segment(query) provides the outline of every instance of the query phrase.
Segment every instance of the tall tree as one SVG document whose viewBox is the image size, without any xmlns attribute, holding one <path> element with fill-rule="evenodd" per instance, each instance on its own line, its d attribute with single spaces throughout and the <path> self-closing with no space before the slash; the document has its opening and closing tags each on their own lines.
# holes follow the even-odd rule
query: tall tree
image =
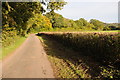
<svg viewBox="0 0 120 80">
<path fill-rule="evenodd" d="M 91 19 L 90 22 L 92 24 L 96 27 L 93 28 L 96 30 L 103 30 L 104 26 L 105 26 L 103 22 L 100 21 L 95 19 Z"/>
<path fill-rule="evenodd" d="M 60 22 L 64 20 L 62 16 L 63 15 L 58 14 L 53 11 L 58 10 L 64 9 L 63 8 L 66 3 L 64 0 L 50 0 L 47 5 L 47 10 L 51 11 L 46 14 L 46 15 L 50 20 L 52 24 L 53 27 L 62 27 L 63 26 L 63 22 Z"/>
<path fill-rule="evenodd" d="M 12 22 L 15 21 L 13 22 L 17 24 L 13 27 L 17 29 L 19 35 L 20 34 L 24 36 L 26 32 L 27 26 L 26 24 L 28 20 L 32 17 L 34 17 L 35 14 L 39 13 L 40 14 L 44 12 L 44 11 L 43 7 L 42 7 L 40 2 L 4 2 L 2 5 L 3 9 L 2 7 L 3 20 L 3 27 L 6 27 L 4 25 L 8 25 L 9 28 L 11 25 L 11 20 Z"/>
<path fill-rule="evenodd" d="M 59 10 L 63 9 L 64 5 L 66 5 L 66 2 L 63 0 L 50 0 L 50 2 L 48 2 L 47 9 L 52 12 L 54 12 L 54 10 Z"/>
</svg>

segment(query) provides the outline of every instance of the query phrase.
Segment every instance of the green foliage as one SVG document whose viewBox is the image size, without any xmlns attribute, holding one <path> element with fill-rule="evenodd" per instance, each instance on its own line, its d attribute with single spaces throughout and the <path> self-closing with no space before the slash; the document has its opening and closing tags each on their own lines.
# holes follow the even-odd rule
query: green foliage
<svg viewBox="0 0 120 80">
<path fill-rule="evenodd" d="M 50 0 L 50 1 L 47 6 L 47 9 L 52 12 L 54 12 L 54 10 L 61 10 L 64 6 L 65 4 L 66 6 L 66 2 L 63 1 L 65 0 Z"/>
<path fill-rule="evenodd" d="M 53 12 L 50 12 L 45 15 L 45 16 L 49 18 L 51 23 L 52 23 L 53 28 L 69 28 L 69 27 L 73 28 L 77 28 L 77 26 L 75 22 L 74 21 L 74 20 L 67 19 L 65 18 L 61 15 L 57 13 Z"/>
<path fill-rule="evenodd" d="M 41 14 L 43 10 L 43 9 L 40 3 L 36 2 L 3 2 L 2 5 L 3 9 L 2 7 L 3 22 L 2 24 L 3 24 L 3 30 L 5 30 L 4 28 L 10 28 L 10 27 L 14 28 L 19 32 L 16 34 L 23 35 L 23 37 L 26 33 L 27 25 L 27 21 L 37 13 Z"/>
<path fill-rule="evenodd" d="M 86 29 L 90 30 L 94 28 L 94 25 L 89 23 L 90 22 L 86 22 L 88 21 L 83 18 L 79 18 L 81 19 L 75 21 L 75 22 L 80 29 L 82 29 L 86 30 Z"/>
<path fill-rule="evenodd" d="M 2 31 L 2 46 L 5 47 L 10 45 L 14 43 L 16 38 L 17 38 L 16 31 L 12 31 L 6 32 L 7 31 Z"/>
<path fill-rule="evenodd" d="M 118 23 L 105 23 L 105 27 L 110 30 L 120 30 L 120 24 Z"/>
<path fill-rule="evenodd" d="M 54 12 L 50 12 L 45 15 L 45 16 L 49 18 L 51 23 L 52 23 L 53 28 L 57 27 L 60 28 L 64 26 L 64 20 L 63 16 Z"/>
<path fill-rule="evenodd" d="M 88 21 L 83 18 L 79 18 L 81 19 L 75 21 L 73 20 L 64 18 L 63 16 L 57 13 L 53 12 L 49 12 L 44 15 L 49 18 L 51 23 L 52 23 L 53 28 L 55 29 L 56 28 L 60 28 L 60 29 L 64 28 L 68 29 L 66 28 L 72 28 L 78 30 L 78 29 L 87 30 L 94 30 L 95 26 L 92 24 L 88 22 L 86 22 Z"/>
<path fill-rule="evenodd" d="M 80 18 L 79 21 L 80 21 L 82 25 L 80 26 L 87 26 L 88 24 L 88 23 L 84 18 Z"/>
<path fill-rule="evenodd" d="M 111 30 L 108 26 L 105 26 L 103 29 L 104 31 Z"/>
<path fill-rule="evenodd" d="M 95 19 L 91 19 L 90 22 L 92 24 L 96 27 L 93 28 L 96 30 L 103 30 L 104 26 L 105 26 L 103 22 L 100 21 Z"/>
<path fill-rule="evenodd" d="M 29 19 L 34 17 L 36 14 L 40 14 L 41 15 L 44 11 L 43 6 L 42 8 L 41 3 L 37 2 L 3 2 L 2 5 L 2 42 L 4 47 L 7 46 L 8 46 L 14 43 L 17 40 L 15 40 L 17 36 L 25 36 L 27 31 L 33 23 L 32 21 L 31 24 L 28 24 Z M 46 25 L 43 25 L 48 27 L 46 23 L 44 24 Z"/>
<path fill-rule="evenodd" d="M 35 16 L 34 14 L 34 17 L 29 19 L 27 23 L 28 25 L 28 32 L 33 31 L 31 30 L 36 30 L 34 31 L 39 32 L 45 30 L 51 30 L 52 28 L 52 24 L 51 24 L 49 19 L 47 17 L 40 14 L 36 14 Z"/>
<path fill-rule="evenodd" d="M 2 50 L 2 53 L 0 53 L 0 60 L 3 59 L 11 53 L 16 49 L 27 39 L 24 37 L 17 36 L 13 38 L 14 39 L 14 43 L 12 43 L 11 45 L 6 45 L 7 44 L 7 42 L 10 42 L 11 39 L 8 39 L 8 41 L 6 42 L 5 44 L 3 43 L 3 46 L 1 50 Z M 12 41 L 11 41 L 12 42 Z M 6 46 L 5 45 L 6 45 Z"/>
</svg>

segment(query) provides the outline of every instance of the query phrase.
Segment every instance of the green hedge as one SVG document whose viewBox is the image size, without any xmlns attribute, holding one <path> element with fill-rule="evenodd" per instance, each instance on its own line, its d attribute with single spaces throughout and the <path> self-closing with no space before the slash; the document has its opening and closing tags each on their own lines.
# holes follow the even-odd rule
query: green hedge
<svg viewBox="0 0 120 80">
<path fill-rule="evenodd" d="M 103 63 L 106 64 L 116 65 L 118 68 L 118 62 L 120 58 L 120 47 L 119 49 L 120 45 L 120 34 L 119 34 L 116 32 L 81 32 L 77 33 L 39 33 L 42 34 L 46 35 L 46 36 L 56 40 L 61 43 L 70 48 L 79 52 L 81 52 L 80 55 L 88 56 L 95 59 L 95 60 Z"/>
</svg>

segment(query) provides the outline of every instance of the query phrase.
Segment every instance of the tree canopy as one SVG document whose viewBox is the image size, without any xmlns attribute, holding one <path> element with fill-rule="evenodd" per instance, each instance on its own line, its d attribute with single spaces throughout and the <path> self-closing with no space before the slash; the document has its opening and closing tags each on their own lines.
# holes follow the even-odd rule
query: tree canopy
<svg viewBox="0 0 120 80">
<path fill-rule="evenodd" d="M 95 19 L 91 19 L 90 22 L 92 24 L 96 27 L 93 28 L 96 30 L 103 30 L 104 26 L 105 26 L 103 22 L 100 21 Z"/>
<path fill-rule="evenodd" d="M 66 2 L 63 0 L 50 0 L 50 1 L 47 6 L 47 8 L 49 11 L 54 12 L 54 10 L 59 10 L 63 9 L 64 5 L 66 5 Z"/>
</svg>

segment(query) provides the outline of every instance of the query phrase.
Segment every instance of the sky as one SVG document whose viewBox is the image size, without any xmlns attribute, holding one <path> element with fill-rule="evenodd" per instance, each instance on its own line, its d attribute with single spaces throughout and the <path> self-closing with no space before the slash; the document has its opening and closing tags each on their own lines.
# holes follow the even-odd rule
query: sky
<svg viewBox="0 0 120 80">
<path fill-rule="evenodd" d="M 70 19 L 77 20 L 81 18 L 83 18 L 89 21 L 91 19 L 95 19 L 108 23 L 117 23 L 118 21 L 118 1 L 120 0 L 65 0 L 67 3 L 62 10 L 55 11 L 58 13 L 62 15 L 63 15 L 63 17 Z"/>
</svg>

